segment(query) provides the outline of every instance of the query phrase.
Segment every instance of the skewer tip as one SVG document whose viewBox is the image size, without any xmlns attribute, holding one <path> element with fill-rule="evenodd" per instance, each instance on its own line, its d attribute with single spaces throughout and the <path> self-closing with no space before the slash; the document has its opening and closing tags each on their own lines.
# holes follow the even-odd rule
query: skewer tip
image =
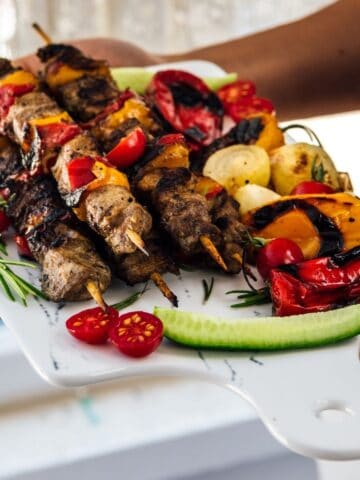
<svg viewBox="0 0 360 480">
<path fill-rule="evenodd" d="M 130 241 L 141 251 L 147 256 L 149 256 L 149 254 L 146 249 L 145 246 L 145 244 L 143 240 L 138 233 L 133 230 L 129 229 L 127 229 L 126 232 L 126 234 Z"/>
<path fill-rule="evenodd" d="M 103 311 L 105 311 L 107 307 L 107 306 L 104 300 L 101 292 L 99 287 L 97 283 L 91 280 L 87 282 L 86 287 L 90 295 Z"/>
<path fill-rule="evenodd" d="M 202 245 L 209 254 L 213 259 L 224 271 L 228 271 L 228 268 L 219 252 L 214 244 L 211 240 L 211 239 L 204 235 L 200 236 L 200 241 Z"/>
<path fill-rule="evenodd" d="M 155 272 L 151 274 L 151 279 L 161 292 L 170 302 L 173 306 L 178 307 L 178 300 L 177 296 L 173 293 L 165 281 L 162 277 L 159 272 Z"/>
<path fill-rule="evenodd" d="M 32 27 L 38 34 L 42 39 L 44 42 L 44 43 L 48 45 L 52 43 L 52 39 L 51 38 L 43 29 L 37 22 L 33 22 L 32 25 Z"/>
</svg>

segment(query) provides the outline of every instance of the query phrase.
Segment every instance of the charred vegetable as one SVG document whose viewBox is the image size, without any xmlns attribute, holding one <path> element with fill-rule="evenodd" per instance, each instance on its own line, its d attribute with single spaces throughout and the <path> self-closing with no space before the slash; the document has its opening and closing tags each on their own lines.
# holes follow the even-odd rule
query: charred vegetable
<svg viewBox="0 0 360 480">
<path fill-rule="evenodd" d="M 355 247 L 347 252 L 328 257 L 313 259 L 293 265 L 285 265 L 271 271 L 270 276 L 270 288 L 275 314 L 280 316 L 324 311 L 345 306 L 351 303 L 358 303 L 360 296 L 360 247 Z"/>
<path fill-rule="evenodd" d="M 270 158 L 271 164 L 271 180 L 274 187 L 275 191 L 281 195 L 289 195 L 298 184 L 304 181 L 314 180 L 323 182 L 331 187 L 337 192 L 340 188 L 338 174 L 333 162 L 327 153 L 320 147 L 304 143 L 297 143 L 283 146 L 273 151 Z"/>
<path fill-rule="evenodd" d="M 292 240 L 299 245 L 306 259 L 332 254 L 360 245 L 360 200 L 352 195 L 344 193 L 338 193 L 329 195 L 325 194 L 312 196 L 308 195 L 286 197 L 246 214 L 243 219 L 244 223 L 254 229 L 254 235 L 266 238 L 284 237 Z"/>
</svg>

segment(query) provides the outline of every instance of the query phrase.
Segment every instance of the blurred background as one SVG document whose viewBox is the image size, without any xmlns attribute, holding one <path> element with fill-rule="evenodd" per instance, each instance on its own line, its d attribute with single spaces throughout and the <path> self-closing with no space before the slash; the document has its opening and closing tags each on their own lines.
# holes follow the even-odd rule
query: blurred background
<svg viewBox="0 0 360 480">
<path fill-rule="evenodd" d="M 45 383 L 30 366 L 23 356 L 10 333 L 0 325 L 0 480 L 70 480 L 87 479 L 168 480 L 172 479 L 217 480 L 318 480 L 321 472 L 327 480 L 351 479 L 334 465 L 322 464 L 317 468 L 314 462 L 291 453 L 272 438 L 258 419 L 252 407 L 236 396 L 217 387 L 185 379 L 156 379 L 125 381 L 85 389 L 59 390 Z M 0 0 L 0 55 L 13 58 L 33 52 L 41 43 L 31 28 L 32 21 L 38 22 L 55 41 L 98 36 L 114 37 L 132 42 L 149 51 L 166 54 L 175 53 L 264 30 L 305 16 L 333 2 L 329 0 Z M 356 128 L 352 115 L 345 114 L 305 120 L 307 124 L 316 131 L 334 160 L 346 171 L 357 136 L 348 134 Z M 348 155 L 338 138 L 347 138 Z"/>
<path fill-rule="evenodd" d="M 168 54 L 188 50 L 194 47 L 222 41 L 234 37 L 242 36 L 302 17 L 332 2 L 327 0 L 189 0 L 0 0 L 0 55 L 14 57 L 34 51 L 39 45 L 39 40 L 31 30 L 30 24 L 36 20 L 55 40 L 75 38 L 101 36 L 113 37 L 130 41 L 152 52 Z"/>
</svg>

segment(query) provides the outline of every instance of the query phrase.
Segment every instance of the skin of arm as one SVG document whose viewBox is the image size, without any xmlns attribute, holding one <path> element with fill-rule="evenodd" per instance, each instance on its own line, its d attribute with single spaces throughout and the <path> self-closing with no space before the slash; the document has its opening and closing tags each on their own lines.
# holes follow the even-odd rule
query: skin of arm
<svg viewBox="0 0 360 480">
<path fill-rule="evenodd" d="M 279 119 L 283 120 L 360 109 L 360 37 L 359 32 L 360 0 L 341 0 L 316 13 L 298 21 L 246 37 L 176 55 L 163 56 L 150 54 L 135 46 L 126 42 L 105 38 L 81 40 L 71 42 L 96 58 L 106 58 L 112 66 L 142 66 L 164 62 L 197 59 L 209 60 L 216 63 L 226 70 L 237 72 L 242 79 L 250 79 L 256 83 L 258 95 L 270 98 L 276 106 Z M 40 68 L 35 56 L 28 56 L 18 60 L 19 64 L 36 71 Z"/>
</svg>

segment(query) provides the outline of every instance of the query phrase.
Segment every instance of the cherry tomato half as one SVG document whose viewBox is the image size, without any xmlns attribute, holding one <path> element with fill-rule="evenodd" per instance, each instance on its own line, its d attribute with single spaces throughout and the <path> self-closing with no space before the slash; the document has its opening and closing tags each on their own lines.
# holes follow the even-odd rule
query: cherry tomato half
<svg viewBox="0 0 360 480">
<path fill-rule="evenodd" d="M 98 307 L 87 309 L 77 313 L 69 318 L 66 322 L 66 326 L 71 335 L 83 342 L 91 344 L 100 344 L 104 343 L 108 340 L 110 325 L 117 321 L 119 317 L 118 311 L 111 307 L 107 307 L 105 311 Z"/>
<path fill-rule="evenodd" d="M 336 192 L 328 185 L 318 181 L 304 181 L 300 183 L 292 190 L 291 195 L 314 194 L 331 194 Z"/>
<path fill-rule="evenodd" d="M 156 349 L 160 344 L 163 336 L 163 324 L 158 318 L 151 314 L 141 311 L 135 311 L 126 313 L 120 316 L 117 321 L 112 327 L 110 331 L 110 341 L 124 354 L 135 358 L 147 356 Z"/>
<path fill-rule="evenodd" d="M 106 158 L 114 165 L 120 168 L 126 168 L 130 166 L 136 162 L 144 153 L 147 139 L 145 134 L 141 127 L 137 127 L 124 137 L 120 139 L 119 143 L 106 155 Z"/>
<path fill-rule="evenodd" d="M 281 265 L 288 264 L 295 264 L 304 260 L 303 254 L 299 246 L 291 240 L 284 238 L 277 238 L 272 240 L 257 251 L 256 265 L 260 274 L 264 279 L 268 278 L 271 270 Z"/>
<path fill-rule="evenodd" d="M 0 212 L 0 233 L 1 233 L 8 229 L 11 224 L 11 222 L 4 211 L 4 210 L 1 209 Z"/>
<path fill-rule="evenodd" d="M 224 105 L 227 104 L 237 103 L 246 97 L 250 97 L 256 95 L 256 88 L 254 83 L 250 81 L 238 80 L 234 82 L 226 85 L 221 88 L 216 92 L 218 96 Z"/>
<path fill-rule="evenodd" d="M 16 244 L 18 252 L 19 255 L 33 260 L 33 256 L 31 251 L 27 240 L 24 236 L 20 235 L 14 235 L 14 240 Z"/>
<path fill-rule="evenodd" d="M 96 178 L 91 170 L 94 164 L 94 159 L 90 157 L 78 157 L 71 160 L 67 166 L 70 186 L 72 190 L 74 190 L 88 184 L 89 183 Z"/>
</svg>

